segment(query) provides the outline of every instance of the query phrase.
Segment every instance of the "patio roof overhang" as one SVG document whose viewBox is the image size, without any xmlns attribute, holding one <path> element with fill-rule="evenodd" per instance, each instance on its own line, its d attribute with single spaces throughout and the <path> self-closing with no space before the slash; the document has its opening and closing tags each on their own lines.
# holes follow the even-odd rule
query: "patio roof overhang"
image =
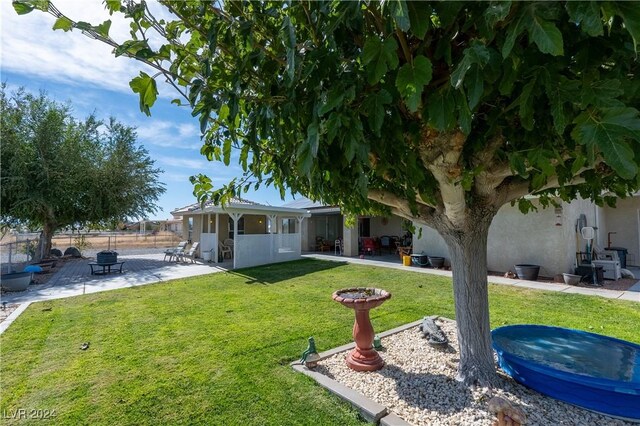
<svg viewBox="0 0 640 426">
<path fill-rule="evenodd" d="M 302 217 L 307 218 L 312 215 L 307 211 L 300 209 L 284 207 L 269 206 L 253 203 L 254 204 L 244 203 L 234 203 L 232 202 L 223 207 L 221 206 L 210 205 L 202 208 L 198 205 L 189 206 L 170 212 L 173 214 L 179 214 L 184 216 L 205 214 L 218 213 L 228 214 L 233 213 L 261 215 L 273 215 L 295 217 Z"/>
</svg>

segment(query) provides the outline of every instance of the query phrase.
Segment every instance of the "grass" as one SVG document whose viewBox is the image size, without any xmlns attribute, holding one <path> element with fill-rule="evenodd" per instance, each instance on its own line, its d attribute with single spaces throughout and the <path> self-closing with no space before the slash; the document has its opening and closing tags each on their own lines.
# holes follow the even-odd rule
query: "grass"
<svg viewBox="0 0 640 426">
<path fill-rule="evenodd" d="M 331 293 L 338 288 L 364 285 L 381 287 L 393 293 L 392 299 L 372 312 L 372 320 L 378 332 L 433 314 L 454 318 L 450 279 L 390 269 L 307 260 L 218 274 L 34 304 L 0 337 L 2 353 L 0 411 L 6 415 L 20 408 L 56 410 L 55 424 L 274 424 L 347 425 L 364 423 L 354 411 L 287 365 L 306 349 L 307 337 L 314 334 L 320 351 L 350 342 L 353 312 L 330 300 Z M 514 323 L 539 323 L 579 328 L 638 342 L 637 326 L 640 322 L 640 304 L 578 295 L 546 292 L 492 285 L 490 291 L 492 326 Z M 83 342 L 91 342 L 88 351 L 78 349 Z"/>
</svg>

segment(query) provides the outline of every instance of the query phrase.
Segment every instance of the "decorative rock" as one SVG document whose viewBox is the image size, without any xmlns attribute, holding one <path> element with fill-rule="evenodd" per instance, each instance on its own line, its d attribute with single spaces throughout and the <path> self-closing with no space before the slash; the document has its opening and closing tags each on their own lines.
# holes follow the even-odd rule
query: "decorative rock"
<svg viewBox="0 0 640 426">
<path fill-rule="evenodd" d="M 64 253 L 64 256 L 69 256 L 77 258 L 79 258 L 81 257 L 81 253 L 80 252 L 77 248 L 73 247 L 70 247 L 66 249 Z"/>
<path fill-rule="evenodd" d="M 529 390 L 503 374 L 499 372 L 498 386 L 492 389 L 481 387 L 470 388 L 455 379 L 457 370 L 448 366 L 458 364 L 458 345 L 455 323 L 444 319 L 436 318 L 435 322 L 449 338 L 451 347 L 456 351 L 445 351 L 437 349 L 428 344 L 417 326 L 383 338 L 382 343 L 386 350 L 380 353 L 386 363 L 382 369 L 374 372 L 355 372 L 344 363 L 346 352 L 342 352 L 320 361 L 316 371 L 329 376 L 387 408 L 396 415 L 416 426 L 483 425 L 487 426 L 496 421 L 496 415 L 488 410 L 487 403 L 490 394 L 512 402 L 512 410 L 516 405 L 527 408 L 528 425 L 595 425 L 622 426 L 628 424 L 622 420 L 590 412 Z M 512 422 L 526 419 L 514 411 L 510 411 L 504 415 Z"/>
</svg>

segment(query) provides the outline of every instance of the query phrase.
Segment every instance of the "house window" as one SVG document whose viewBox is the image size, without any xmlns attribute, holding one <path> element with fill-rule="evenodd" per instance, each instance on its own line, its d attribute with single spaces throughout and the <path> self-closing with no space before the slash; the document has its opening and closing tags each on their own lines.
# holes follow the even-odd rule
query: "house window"
<svg viewBox="0 0 640 426">
<path fill-rule="evenodd" d="M 230 217 L 229 216 L 228 226 L 228 230 L 229 238 L 234 239 L 234 220 Z M 245 224 L 244 217 L 241 217 L 238 222 L 238 235 L 244 235 L 245 233 Z"/>
<path fill-rule="evenodd" d="M 295 224 L 296 220 L 294 219 L 283 219 L 282 222 L 282 233 L 294 233 L 296 232 L 295 228 Z"/>
</svg>

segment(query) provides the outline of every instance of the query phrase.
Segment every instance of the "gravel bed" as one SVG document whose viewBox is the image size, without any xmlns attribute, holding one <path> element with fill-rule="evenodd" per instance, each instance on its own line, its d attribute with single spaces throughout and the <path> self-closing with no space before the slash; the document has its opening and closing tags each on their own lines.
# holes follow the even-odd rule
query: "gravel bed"
<svg viewBox="0 0 640 426">
<path fill-rule="evenodd" d="M 10 303 L 6 304 L 4 304 L 0 306 L 0 323 L 1 323 L 6 320 L 7 317 L 20 306 L 20 304 Z"/>
<path fill-rule="evenodd" d="M 337 354 L 320 362 L 316 371 L 346 385 L 388 408 L 408 422 L 414 425 L 491 425 L 497 418 L 487 410 L 487 402 L 493 396 L 500 396 L 521 407 L 527 415 L 527 425 L 631 425 L 632 423 L 594 413 L 550 398 L 520 385 L 501 372 L 499 388 L 493 389 L 478 387 L 471 389 L 455 380 L 458 345 L 454 321 L 436 320 L 438 324 L 449 339 L 451 345 L 446 349 L 436 349 L 430 346 L 417 327 L 381 339 L 384 348 L 380 353 L 386 365 L 377 372 L 355 372 L 347 367 L 344 360 L 347 352 Z"/>
</svg>

